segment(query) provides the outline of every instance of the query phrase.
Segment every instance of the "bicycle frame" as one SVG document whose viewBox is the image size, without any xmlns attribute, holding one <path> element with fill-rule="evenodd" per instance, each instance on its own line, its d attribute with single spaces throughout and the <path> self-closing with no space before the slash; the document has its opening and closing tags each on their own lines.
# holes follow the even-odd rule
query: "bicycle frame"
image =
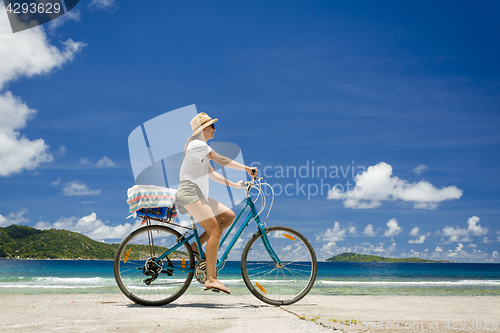
<svg viewBox="0 0 500 333">
<path fill-rule="evenodd" d="M 245 211 L 250 207 L 250 211 L 244 221 L 229 244 L 221 258 L 217 260 L 217 269 L 220 270 L 224 265 L 230 252 L 243 232 L 248 226 L 253 219 L 256 222 L 258 230 L 262 233 L 262 240 L 266 250 L 276 265 L 281 265 L 282 263 L 270 245 L 264 225 L 261 222 L 254 204 L 251 195 L 247 194 L 245 206 L 242 209 L 235 220 L 225 234 L 219 245 L 219 249 L 222 247 L 231 232 Z M 158 262 L 166 258 L 170 254 L 187 242 L 194 238 L 196 242 L 198 250 L 202 259 L 206 259 L 202 249 L 197 230 L 197 228 L 193 228 L 193 233 L 187 237 L 182 236 L 178 241 L 178 243 L 155 260 Z M 193 272 L 194 269 L 169 266 L 169 269 L 181 269 L 188 272 Z"/>
</svg>

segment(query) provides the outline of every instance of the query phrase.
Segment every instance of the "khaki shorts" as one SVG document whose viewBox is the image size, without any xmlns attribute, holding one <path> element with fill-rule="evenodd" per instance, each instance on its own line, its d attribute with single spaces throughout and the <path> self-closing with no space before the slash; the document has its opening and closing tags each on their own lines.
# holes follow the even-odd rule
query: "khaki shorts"
<svg viewBox="0 0 500 333">
<path fill-rule="evenodd" d="M 185 180 L 181 181 L 176 194 L 176 205 L 182 207 L 190 203 L 195 202 L 202 199 L 205 199 L 201 191 L 198 186 L 194 183 L 190 181 Z"/>
</svg>

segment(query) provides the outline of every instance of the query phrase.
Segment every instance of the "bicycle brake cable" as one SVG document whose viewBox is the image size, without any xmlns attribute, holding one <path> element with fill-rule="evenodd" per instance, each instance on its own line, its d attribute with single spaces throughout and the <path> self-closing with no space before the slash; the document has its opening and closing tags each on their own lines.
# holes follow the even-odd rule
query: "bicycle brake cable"
<svg viewBox="0 0 500 333">
<path fill-rule="evenodd" d="M 262 204 L 261 208 L 258 213 L 257 216 L 261 216 L 259 215 L 264 211 L 267 204 L 267 200 L 264 191 L 262 189 L 262 184 L 259 179 L 259 191 L 261 196 L 262 194 Z"/>
<path fill-rule="evenodd" d="M 255 216 L 249 221 L 252 222 L 258 215 L 259 217 L 265 207 L 266 201 L 265 196 L 261 188 L 261 184 L 260 180 L 259 183 L 254 185 L 258 185 L 256 186 L 251 187 L 254 188 L 258 191 L 258 194 L 254 201 L 254 205 L 259 198 L 260 197 L 262 197 L 262 205 L 259 211 L 256 216 Z"/>
<path fill-rule="evenodd" d="M 266 185 L 270 187 L 272 194 L 272 198 L 271 203 L 269 208 L 268 213 L 265 220 L 263 224 L 266 225 L 267 220 L 270 214 L 270 212 L 272 208 L 274 201 L 275 194 L 274 191 L 273 187 L 269 184 L 268 183 L 264 183 L 264 185 Z"/>
</svg>

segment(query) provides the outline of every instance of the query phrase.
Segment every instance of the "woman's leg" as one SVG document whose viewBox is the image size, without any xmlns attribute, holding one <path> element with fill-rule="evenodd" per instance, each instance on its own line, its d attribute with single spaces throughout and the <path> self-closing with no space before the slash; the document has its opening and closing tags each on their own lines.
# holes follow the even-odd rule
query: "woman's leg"
<svg viewBox="0 0 500 333">
<path fill-rule="evenodd" d="M 204 228 L 207 240 L 206 252 L 207 274 L 207 280 L 205 283 L 205 287 L 217 287 L 223 290 L 229 291 L 221 282 L 216 279 L 217 274 L 217 270 L 216 266 L 219 244 L 222 234 L 223 229 L 221 223 L 216 219 L 213 211 L 208 202 L 204 199 L 185 205 L 184 207 L 197 221 L 200 225 Z"/>
<path fill-rule="evenodd" d="M 208 203 L 210 206 L 216 217 L 222 226 L 223 230 L 227 229 L 235 220 L 235 213 L 225 205 L 209 197 Z M 205 232 L 200 235 L 199 239 L 202 246 L 208 239 L 208 234 Z M 191 246 L 193 250 L 198 251 L 195 241 Z"/>
</svg>

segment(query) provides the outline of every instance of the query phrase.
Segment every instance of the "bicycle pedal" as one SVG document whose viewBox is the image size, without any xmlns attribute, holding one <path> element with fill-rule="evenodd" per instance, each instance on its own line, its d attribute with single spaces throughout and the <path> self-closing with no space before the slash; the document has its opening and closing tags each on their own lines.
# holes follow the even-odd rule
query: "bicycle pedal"
<svg viewBox="0 0 500 333">
<path fill-rule="evenodd" d="M 168 263 L 167 267 L 174 267 L 174 266 L 170 259 L 168 257 L 166 258 Z M 173 274 L 173 269 L 168 269 L 166 270 L 167 276 L 172 276 Z"/>
</svg>

